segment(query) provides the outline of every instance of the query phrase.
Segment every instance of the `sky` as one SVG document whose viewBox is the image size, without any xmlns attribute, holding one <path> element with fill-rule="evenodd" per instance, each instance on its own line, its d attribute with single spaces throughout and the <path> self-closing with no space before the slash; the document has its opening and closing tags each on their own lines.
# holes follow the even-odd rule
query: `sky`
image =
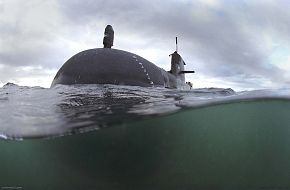
<svg viewBox="0 0 290 190">
<path fill-rule="evenodd" d="M 12 82 L 20 85 L 49 87 L 56 73 L 63 63 L 75 54 L 83 50 L 103 47 L 102 42 L 105 28 L 107 24 L 112 25 L 115 31 L 114 48 L 128 51 L 141 56 L 166 70 L 170 70 L 170 59 L 169 55 L 175 51 L 175 37 L 178 36 L 178 49 L 186 64 L 186 70 L 196 70 L 196 74 L 187 74 L 186 79 L 193 83 L 193 88 L 211 87 L 232 88 L 236 90 L 246 90 L 272 88 L 290 88 L 290 0 L 165 0 L 124 0 L 120 1 L 104 0 L 0 0 L 0 86 Z"/>
</svg>

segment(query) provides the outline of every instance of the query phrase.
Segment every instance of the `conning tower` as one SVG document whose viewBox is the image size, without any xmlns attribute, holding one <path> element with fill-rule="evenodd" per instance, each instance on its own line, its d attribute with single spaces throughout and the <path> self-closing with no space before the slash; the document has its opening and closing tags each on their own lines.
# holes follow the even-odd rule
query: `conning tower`
<svg viewBox="0 0 290 190">
<path fill-rule="evenodd" d="M 184 65 L 186 65 L 180 54 L 178 54 L 178 45 L 177 36 L 175 41 L 176 45 L 176 51 L 170 55 L 171 57 L 171 70 L 169 72 L 174 75 L 177 79 L 177 81 L 180 81 L 181 83 L 185 83 L 185 73 L 195 73 L 195 71 L 184 71 Z M 179 85 L 178 83 L 177 85 Z"/>
</svg>

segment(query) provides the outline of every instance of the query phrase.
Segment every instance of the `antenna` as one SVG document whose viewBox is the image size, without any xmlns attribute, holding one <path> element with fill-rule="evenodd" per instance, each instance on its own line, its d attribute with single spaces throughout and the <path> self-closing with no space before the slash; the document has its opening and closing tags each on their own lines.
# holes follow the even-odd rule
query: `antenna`
<svg viewBox="0 0 290 190">
<path fill-rule="evenodd" d="M 176 52 L 178 52 L 178 38 L 176 36 Z"/>
</svg>

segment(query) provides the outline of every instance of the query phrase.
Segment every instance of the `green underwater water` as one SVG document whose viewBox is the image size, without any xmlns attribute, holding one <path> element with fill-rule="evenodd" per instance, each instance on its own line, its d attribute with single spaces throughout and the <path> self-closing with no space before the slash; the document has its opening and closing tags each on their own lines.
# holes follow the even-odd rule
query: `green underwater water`
<svg viewBox="0 0 290 190">
<path fill-rule="evenodd" d="M 48 139 L 26 139 L 22 141 L 0 140 L 0 187 L 22 187 L 22 189 L 290 189 L 290 101 L 284 100 L 260 100 L 256 101 L 240 102 L 197 108 L 186 109 L 173 114 L 123 124 L 86 133 Z"/>
</svg>

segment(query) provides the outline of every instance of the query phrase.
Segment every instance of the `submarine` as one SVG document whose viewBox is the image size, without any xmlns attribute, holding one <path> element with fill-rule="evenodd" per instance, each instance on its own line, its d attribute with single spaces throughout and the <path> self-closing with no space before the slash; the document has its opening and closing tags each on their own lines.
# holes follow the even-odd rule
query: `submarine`
<svg viewBox="0 0 290 190">
<path fill-rule="evenodd" d="M 114 31 L 111 25 L 107 25 L 105 29 L 103 41 L 103 48 L 89 49 L 76 54 L 64 63 L 57 73 L 52 82 L 51 87 L 53 87 L 59 84 L 65 85 L 84 84 L 104 84 L 123 85 L 147 87 L 161 87 L 170 88 L 187 89 L 191 88 L 191 83 L 185 83 L 185 73 L 194 73 L 194 71 L 185 71 L 184 68 L 185 63 L 177 51 L 177 36 L 176 39 L 176 51 L 170 55 L 171 57 L 171 71 L 166 71 L 142 57 L 130 52 L 112 48 L 114 39 Z"/>
</svg>

